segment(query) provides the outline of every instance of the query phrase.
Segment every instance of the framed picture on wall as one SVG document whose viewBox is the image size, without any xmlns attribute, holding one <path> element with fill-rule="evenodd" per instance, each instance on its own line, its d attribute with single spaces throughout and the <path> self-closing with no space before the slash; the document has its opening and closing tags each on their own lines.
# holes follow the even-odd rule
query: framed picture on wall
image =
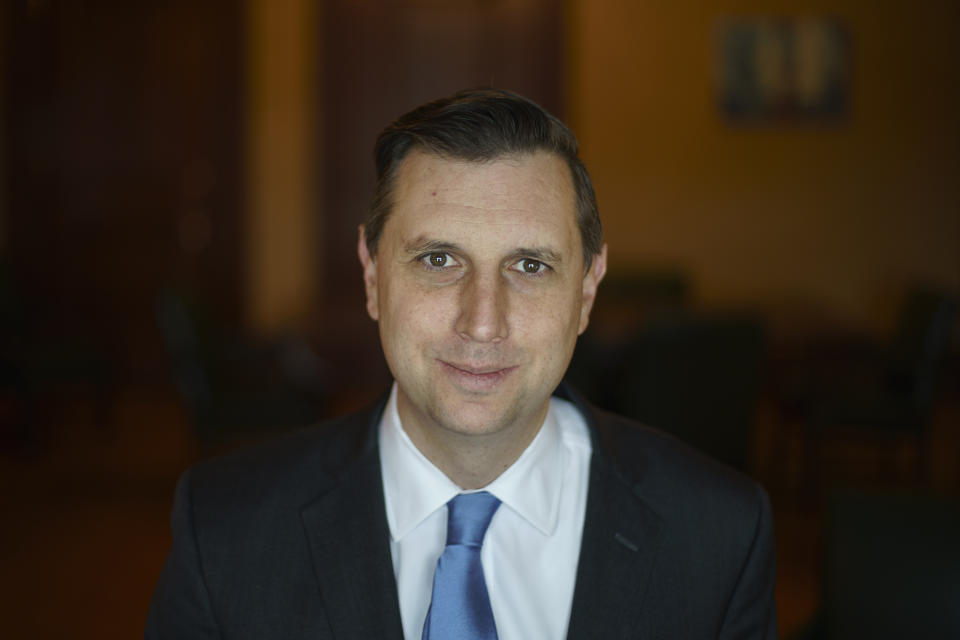
<svg viewBox="0 0 960 640">
<path fill-rule="evenodd" d="M 716 31 L 715 73 L 718 104 L 721 112 L 730 120 L 738 122 L 834 122 L 844 120 L 849 114 L 851 87 L 850 35 L 845 23 L 839 19 L 826 17 L 727 17 L 719 20 Z"/>
</svg>

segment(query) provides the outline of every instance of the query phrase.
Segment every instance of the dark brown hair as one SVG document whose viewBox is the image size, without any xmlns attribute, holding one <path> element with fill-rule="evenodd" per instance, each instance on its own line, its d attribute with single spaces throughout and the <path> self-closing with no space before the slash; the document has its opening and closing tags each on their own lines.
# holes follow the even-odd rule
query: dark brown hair
<svg viewBox="0 0 960 640">
<path fill-rule="evenodd" d="M 602 247 L 602 231 L 594 191 L 588 172 L 578 156 L 578 146 L 575 136 L 561 121 L 530 100 L 509 91 L 489 88 L 461 90 L 449 97 L 427 103 L 398 118 L 378 135 L 374 151 L 377 179 L 365 229 L 367 246 L 371 255 L 375 255 L 383 228 L 393 206 L 392 195 L 398 168 L 411 149 L 419 149 L 447 158 L 478 162 L 493 160 L 502 156 L 543 151 L 554 153 L 565 160 L 570 170 L 576 198 L 576 215 L 582 243 L 585 269 Z"/>
</svg>

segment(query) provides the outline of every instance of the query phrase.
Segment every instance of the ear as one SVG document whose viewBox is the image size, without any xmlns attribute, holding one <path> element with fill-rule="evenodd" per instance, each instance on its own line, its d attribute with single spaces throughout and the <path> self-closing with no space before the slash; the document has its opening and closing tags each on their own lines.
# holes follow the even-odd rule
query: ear
<svg viewBox="0 0 960 640">
<path fill-rule="evenodd" d="M 594 256 L 591 264 L 583 279 L 580 321 L 578 335 L 582 334 L 588 326 L 589 318 L 590 313 L 595 300 L 598 287 L 606 272 L 607 262 L 607 246 L 605 243 L 598 254 Z"/>
<path fill-rule="evenodd" d="M 377 279 L 377 271 L 375 257 L 370 255 L 367 245 L 365 235 L 365 226 L 361 224 L 359 228 L 357 252 L 363 269 L 363 276 L 366 295 L 366 306 L 369 316 L 376 322 L 379 318 L 379 313 Z"/>
</svg>

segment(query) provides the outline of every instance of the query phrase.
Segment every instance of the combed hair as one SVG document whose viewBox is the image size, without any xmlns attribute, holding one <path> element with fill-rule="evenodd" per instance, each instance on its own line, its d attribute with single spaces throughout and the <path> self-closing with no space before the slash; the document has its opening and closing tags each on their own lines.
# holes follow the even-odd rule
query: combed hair
<svg viewBox="0 0 960 640">
<path fill-rule="evenodd" d="M 576 198 L 577 220 L 582 242 L 585 269 L 589 266 L 602 247 L 602 230 L 593 187 L 588 172 L 578 156 L 578 145 L 575 136 L 561 121 L 530 100 L 509 91 L 489 87 L 459 91 L 451 96 L 427 103 L 400 117 L 381 132 L 377 139 L 374 151 L 377 179 L 365 229 L 367 246 L 371 255 L 375 255 L 384 226 L 394 204 L 392 198 L 398 169 L 411 150 L 418 149 L 446 158 L 477 162 L 489 161 L 505 156 L 543 151 L 556 154 L 565 160 L 570 170 Z"/>
</svg>

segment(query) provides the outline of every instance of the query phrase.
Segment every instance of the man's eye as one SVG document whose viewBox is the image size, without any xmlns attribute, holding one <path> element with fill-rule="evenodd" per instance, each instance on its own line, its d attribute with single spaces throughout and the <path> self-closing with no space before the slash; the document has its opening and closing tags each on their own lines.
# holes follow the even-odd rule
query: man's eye
<svg viewBox="0 0 960 640">
<path fill-rule="evenodd" d="M 433 252 L 423 256 L 421 259 L 427 265 L 434 268 L 442 268 L 453 265 L 454 261 L 449 254 L 440 252 Z"/>
<path fill-rule="evenodd" d="M 543 272 L 548 268 L 545 264 L 537 260 L 531 259 L 521 259 L 514 267 L 526 274 L 538 274 Z"/>
</svg>

